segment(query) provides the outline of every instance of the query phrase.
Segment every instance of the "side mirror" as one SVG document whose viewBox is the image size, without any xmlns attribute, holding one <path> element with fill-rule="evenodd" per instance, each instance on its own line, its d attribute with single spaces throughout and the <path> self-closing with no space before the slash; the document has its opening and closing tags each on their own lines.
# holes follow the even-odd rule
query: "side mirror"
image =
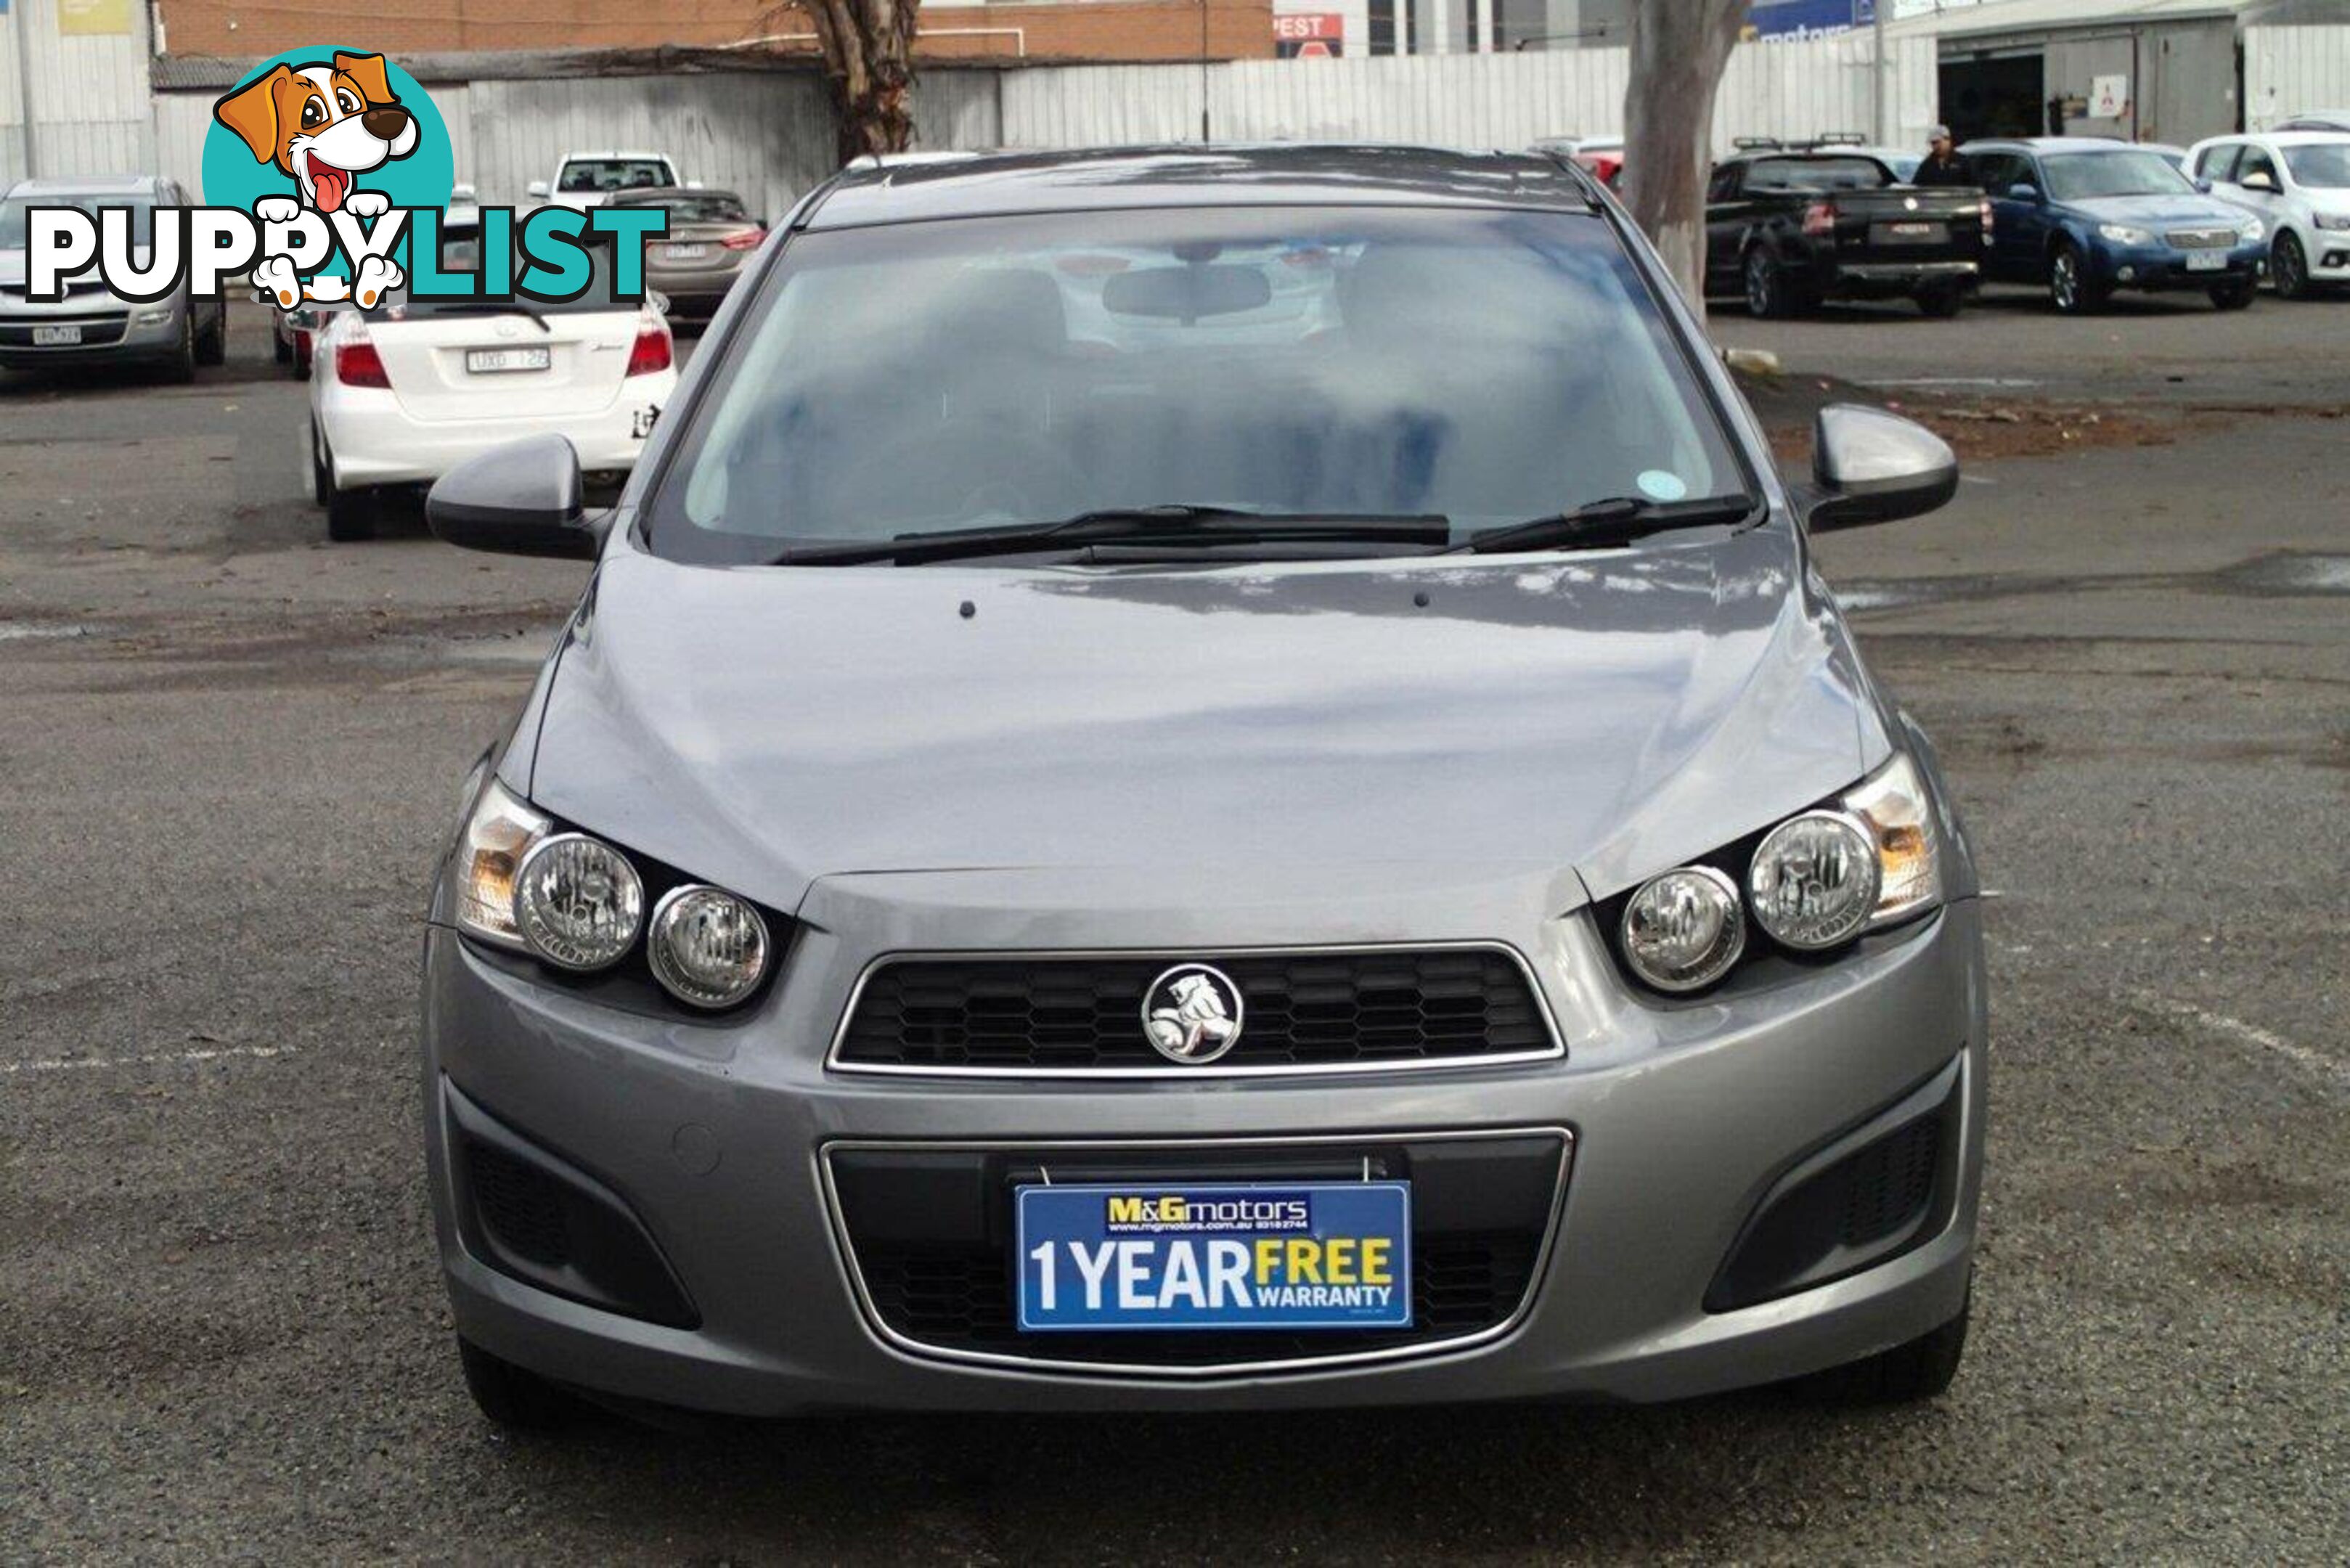
<svg viewBox="0 0 2350 1568">
<path fill-rule="evenodd" d="M 2199 193 L 2210 194 L 2214 187 L 2214 182 L 2210 178 L 2199 176 L 2193 179 L 2192 182 L 2195 188 Z"/>
<path fill-rule="evenodd" d="M 549 434 L 520 439 L 468 460 L 441 477 L 428 492 L 424 510 L 430 532 L 445 542 L 465 548 L 517 555 L 592 559 L 600 541 L 585 515 L 582 478 L 575 449 L 566 436 Z"/>
<path fill-rule="evenodd" d="M 2247 190 L 2274 193 L 2280 189 L 2274 176 L 2265 171 L 2253 171 L 2245 174 L 2241 182 L 2242 187 Z"/>
<path fill-rule="evenodd" d="M 1931 512 L 1947 504 L 1956 492 L 1959 470 L 1954 452 L 1941 439 L 1912 421 L 1871 407 L 1840 403 L 1821 409 L 1814 421 L 1814 480 L 1803 500 L 1806 524 L 1815 533 L 1894 521 Z"/>
<path fill-rule="evenodd" d="M 452 186 L 450 197 L 450 205 L 471 204 L 477 202 L 476 187 L 469 183 L 458 183 Z"/>
<path fill-rule="evenodd" d="M 530 198 L 543 201 L 548 198 L 551 190 L 547 182 L 541 180 L 529 182 L 525 192 Z"/>
<path fill-rule="evenodd" d="M 2036 204 L 2043 199 L 2037 187 L 2028 182 L 2019 182 L 2011 185 L 2005 193 L 2006 199 L 2030 204 Z"/>
</svg>

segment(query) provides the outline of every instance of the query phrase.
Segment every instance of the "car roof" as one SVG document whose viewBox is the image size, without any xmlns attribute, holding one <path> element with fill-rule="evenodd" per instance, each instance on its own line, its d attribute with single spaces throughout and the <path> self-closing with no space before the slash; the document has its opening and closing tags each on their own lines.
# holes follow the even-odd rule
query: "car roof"
<svg viewBox="0 0 2350 1568">
<path fill-rule="evenodd" d="M 1969 141 L 1960 151 L 2022 151 L 2044 153 L 2149 151 L 2156 150 L 2154 144 L 2139 144 L 2108 138 L 2047 136 L 2029 138 L 1987 138 Z"/>
<path fill-rule="evenodd" d="M 1152 207 L 1315 204 L 1505 207 L 1584 212 L 1595 208 L 1588 175 L 1555 156 L 1523 151 L 1474 152 L 1380 144 L 1179 145 L 1001 154 L 910 164 L 851 167 L 835 180 L 805 222 L 807 228 L 826 229 L 972 216 Z"/>
<path fill-rule="evenodd" d="M 45 177 L 23 180 L 0 187 L 0 194 L 19 199 L 42 196 L 77 196 L 148 193 L 158 190 L 163 182 L 160 175 L 145 174 L 78 177 Z"/>
<path fill-rule="evenodd" d="M 576 150 L 563 153 L 560 161 L 566 162 L 581 160 L 633 160 L 671 161 L 669 154 L 658 151 L 641 150 Z"/>
<path fill-rule="evenodd" d="M 742 202 L 742 197 L 733 191 L 723 188 L 690 186 L 648 186 L 629 188 L 611 192 L 608 197 L 608 204 L 623 204 L 689 198 L 714 198 Z"/>
<path fill-rule="evenodd" d="M 2259 142 L 2280 147 L 2293 147 L 2321 145 L 2339 145 L 2350 140 L 2350 130 L 2302 130 L 2296 131 L 2240 132 L 2210 139 L 2214 142 L 2228 141 Z"/>
</svg>

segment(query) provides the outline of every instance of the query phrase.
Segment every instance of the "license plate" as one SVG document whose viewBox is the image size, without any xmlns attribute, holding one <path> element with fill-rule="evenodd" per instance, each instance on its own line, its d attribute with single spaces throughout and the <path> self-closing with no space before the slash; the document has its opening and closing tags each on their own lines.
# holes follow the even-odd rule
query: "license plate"
<svg viewBox="0 0 2350 1568">
<path fill-rule="evenodd" d="M 673 262 L 698 261 L 706 258 L 710 249 L 705 244 L 671 244 L 665 246 L 665 258 Z"/>
<path fill-rule="evenodd" d="M 35 347 L 77 346 L 82 343 L 82 327 L 77 325 L 36 326 L 32 328 L 32 342 Z"/>
<path fill-rule="evenodd" d="M 2214 272 L 2225 270 L 2229 258 L 2227 253 L 2215 250 L 2203 252 L 2190 252 L 2186 254 L 2186 270 L 2192 272 Z"/>
<path fill-rule="evenodd" d="M 1015 1242 L 1021 1263 L 1017 1321 L 1022 1331 L 1336 1329 L 1409 1326 L 1411 1323 L 1409 1185 L 1401 1181 L 1255 1184 L 1026 1185 L 1015 1189 Z"/>
<path fill-rule="evenodd" d="M 1905 221 L 1883 223 L 1877 225 L 1877 238 L 1887 243 L 1918 244 L 1939 242 L 1946 237 L 1947 231 L 1940 223 Z"/>
<path fill-rule="evenodd" d="M 511 348 L 467 350 L 465 357 L 465 368 L 469 373 L 483 374 L 546 370 L 551 367 L 551 350 L 546 347 L 526 347 Z"/>
</svg>

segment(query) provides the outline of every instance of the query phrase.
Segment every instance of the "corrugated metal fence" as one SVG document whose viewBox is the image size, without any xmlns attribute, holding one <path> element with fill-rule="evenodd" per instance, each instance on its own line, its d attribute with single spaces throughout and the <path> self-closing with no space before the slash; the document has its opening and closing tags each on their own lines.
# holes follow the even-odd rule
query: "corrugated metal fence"
<svg viewBox="0 0 2350 1568">
<path fill-rule="evenodd" d="M 60 33 L 57 0 L 13 0 L 5 15 L 0 15 L 0 178 L 18 177 L 26 171 L 25 110 L 21 84 L 30 79 L 34 151 L 41 171 L 126 172 L 149 170 L 155 164 L 144 5 L 130 7 L 130 30 L 120 35 L 67 36 Z M 29 61 L 20 61 L 17 51 L 31 39 Z"/>
<path fill-rule="evenodd" d="M 2249 129 L 2262 130 L 2299 111 L 2320 109 L 2350 109 L 2350 26 L 2277 26 L 2248 27 L 2242 34 L 2245 122 Z"/>
</svg>

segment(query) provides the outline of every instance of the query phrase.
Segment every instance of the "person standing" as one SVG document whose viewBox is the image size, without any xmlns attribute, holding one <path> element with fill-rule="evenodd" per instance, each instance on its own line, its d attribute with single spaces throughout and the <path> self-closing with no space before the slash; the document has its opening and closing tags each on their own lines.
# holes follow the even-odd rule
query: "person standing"
<svg viewBox="0 0 2350 1568">
<path fill-rule="evenodd" d="M 1957 155 L 1948 126 L 1938 125 L 1931 127 L 1929 154 L 1921 161 L 1909 182 L 1918 186 L 1970 187 L 1978 183 L 1977 179 Z"/>
</svg>

